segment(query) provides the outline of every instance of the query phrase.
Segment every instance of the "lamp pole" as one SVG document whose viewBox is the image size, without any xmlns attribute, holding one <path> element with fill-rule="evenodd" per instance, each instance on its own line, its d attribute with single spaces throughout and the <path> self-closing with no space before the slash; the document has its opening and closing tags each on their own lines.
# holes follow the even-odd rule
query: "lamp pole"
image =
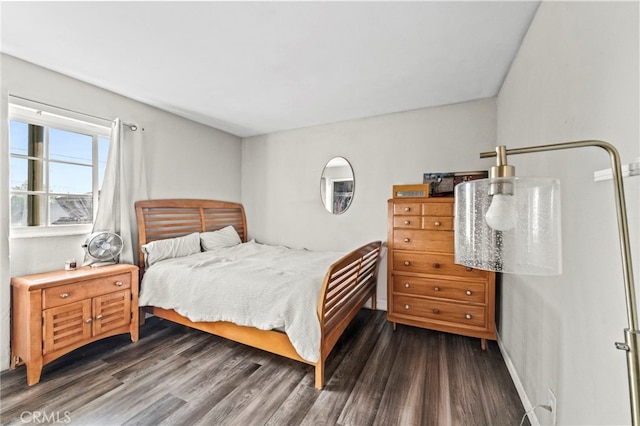
<svg viewBox="0 0 640 426">
<path fill-rule="evenodd" d="M 625 343 L 616 342 L 616 348 L 626 352 L 632 425 L 640 426 L 640 332 L 638 328 L 638 318 L 629 235 L 626 205 L 622 176 L 621 164 L 619 154 L 616 148 L 608 142 L 596 140 L 577 141 L 511 149 L 505 151 L 506 155 L 512 155 L 551 151 L 587 147 L 598 147 L 606 150 L 610 157 L 614 187 L 618 227 L 624 279 L 628 325 L 625 331 Z M 480 154 L 480 158 L 496 157 L 497 152 L 484 152 Z"/>
</svg>

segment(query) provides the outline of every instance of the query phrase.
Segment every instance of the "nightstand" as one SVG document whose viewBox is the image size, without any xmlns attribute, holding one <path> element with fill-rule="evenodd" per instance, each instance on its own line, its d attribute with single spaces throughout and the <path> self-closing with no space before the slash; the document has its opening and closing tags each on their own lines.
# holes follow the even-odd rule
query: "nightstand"
<svg viewBox="0 0 640 426">
<path fill-rule="evenodd" d="M 138 267 L 133 265 L 117 264 L 97 268 L 83 267 L 71 271 L 63 270 L 12 278 L 12 302 L 11 369 L 26 363 L 28 386 L 39 383 L 43 366 L 77 348 L 106 337 L 129 332 L 133 342 L 138 341 Z"/>
</svg>

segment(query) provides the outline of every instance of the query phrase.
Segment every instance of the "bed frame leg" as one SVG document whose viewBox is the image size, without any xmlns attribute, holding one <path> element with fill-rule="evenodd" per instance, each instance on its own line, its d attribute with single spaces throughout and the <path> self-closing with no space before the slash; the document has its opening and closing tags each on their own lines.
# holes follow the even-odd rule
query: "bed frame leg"
<svg viewBox="0 0 640 426">
<path fill-rule="evenodd" d="M 371 298 L 371 308 L 372 310 L 376 310 L 377 308 L 377 295 L 378 294 L 374 293 Z"/>
<path fill-rule="evenodd" d="M 322 390 L 324 386 L 324 363 L 323 361 L 319 361 L 315 366 L 315 388 L 319 390 Z"/>
</svg>

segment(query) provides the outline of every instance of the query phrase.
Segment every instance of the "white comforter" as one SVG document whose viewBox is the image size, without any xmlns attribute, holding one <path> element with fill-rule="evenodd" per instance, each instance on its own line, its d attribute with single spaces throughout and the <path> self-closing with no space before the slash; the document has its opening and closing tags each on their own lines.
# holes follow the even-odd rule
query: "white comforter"
<svg viewBox="0 0 640 426">
<path fill-rule="evenodd" d="M 320 340 L 320 326 L 317 315 L 317 305 L 323 280 L 329 266 L 345 254 L 333 252 L 315 252 L 307 250 L 265 245 L 251 241 L 235 246 L 162 261 L 155 264 L 146 270 L 142 281 L 139 302 L 140 306 L 155 306 L 173 310 L 193 321 L 227 321 L 266 330 L 280 329 L 285 331 L 297 352 L 303 359 L 315 363 L 319 360 Z"/>
</svg>

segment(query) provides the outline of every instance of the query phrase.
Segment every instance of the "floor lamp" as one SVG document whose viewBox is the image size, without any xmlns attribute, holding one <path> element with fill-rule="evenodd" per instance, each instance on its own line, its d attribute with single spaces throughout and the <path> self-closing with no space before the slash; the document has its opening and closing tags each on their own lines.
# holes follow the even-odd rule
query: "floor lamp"
<svg viewBox="0 0 640 426">
<path fill-rule="evenodd" d="M 561 273 L 560 204 L 559 180 L 546 178 L 515 178 L 515 169 L 506 162 L 507 155 L 524 154 L 587 147 L 599 147 L 608 152 L 611 161 L 623 271 L 628 322 L 628 328 L 624 329 L 625 343 L 614 343 L 618 349 L 626 351 L 632 425 L 640 426 L 640 341 L 627 216 L 620 159 L 615 146 L 603 141 L 588 140 L 511 149 L 499 145 L 494 152 L 480 153 L 480 158 L 497 157 L 497 165 L 491 168 L 488 179 L 465 182 L 455 187 L 455 262 L 470 267 L 501 272 L 540 275 L 552 275 Z"/>
</svg>

